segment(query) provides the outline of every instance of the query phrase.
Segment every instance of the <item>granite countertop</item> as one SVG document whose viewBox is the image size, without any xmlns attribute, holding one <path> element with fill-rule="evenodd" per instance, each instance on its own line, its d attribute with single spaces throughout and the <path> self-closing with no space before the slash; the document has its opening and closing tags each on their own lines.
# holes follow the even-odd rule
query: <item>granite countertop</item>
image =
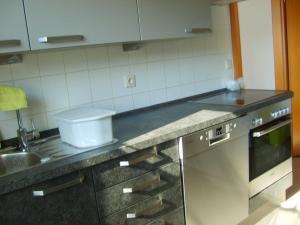
<svg viewBox="0 0 300 225">
<path fill-rule="evenodd" d="M 291 92 L 276 91 L 243 90 L 243 94 L 260 96 L 259 101 L 254 102 L 243 106 L 226 106 L 206 104 L 197 101 L 207 98 L 207 95 L 198 96 L 184 100 L 153 107 L 124 114 L 113 118 L 113 125 L 114 137 L 119 140 L 117 143 L 87 151 L 81 152 L 81 150 L 71 149 L 78 154 L 72 154 L 72 155 L 37 165 L 21 171 L 6 175 L 0 176 L 0 194 L 6 193 L 40 182 L 98 164 L 121 156 L 130 153 L 186 135 L 194 132 L 238 117 L 246 113 L 273 103 L 293 97 Z M 69 146 L 60 143 L 60 140 L 56 140 L 55 143 L 64 148 Z"/>
</svg>

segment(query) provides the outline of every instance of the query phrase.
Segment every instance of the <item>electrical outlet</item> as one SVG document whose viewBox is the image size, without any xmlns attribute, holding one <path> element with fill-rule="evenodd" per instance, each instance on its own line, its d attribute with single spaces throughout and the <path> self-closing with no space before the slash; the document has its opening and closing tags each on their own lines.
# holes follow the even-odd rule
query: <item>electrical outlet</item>
<svg viewBox="0 0 300 225">
<path fill-rule="evenodd" d="M 227 59 L 226 61 L 225 59 L 225 69 L 227 70 L 231 70 L 233 66 L 232 63 L 233 63 L 231 59 Z"/>
<path fill-rule="evenodd" d="M 132 88 L 136 87 L 136 79 L 135 75 L 129 74 L 131 75 L 124 76 L 124 86 L 127 88 Z"/>
</svg>

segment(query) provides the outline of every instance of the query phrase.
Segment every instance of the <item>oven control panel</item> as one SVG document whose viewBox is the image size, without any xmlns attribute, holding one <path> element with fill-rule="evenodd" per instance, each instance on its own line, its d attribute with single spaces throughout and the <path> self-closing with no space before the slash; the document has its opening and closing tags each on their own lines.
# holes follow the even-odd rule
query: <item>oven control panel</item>
<svg viewBox="0 0 300 225">
<path fill-rule="evenodd" d="M 276 111 L 271 112 L 271 114 L 270 114 L 272 119 L 276 119 L 282 117 L 282 116 L 286 116 L 286 115 L 290 114 L 290 107 L 284 107 L 286 108 L 282 108 Z"/>
<path fill-rule="evenodd" d="M 249 113 L 249 119 L 250 124 L 249 124 L 251 129 L 254 128 L 259 127 L 273 121 L 283 117 L 288 116 L 291 114 L 291 100 L 287 99 L 267 106 Z"/>
</svg>

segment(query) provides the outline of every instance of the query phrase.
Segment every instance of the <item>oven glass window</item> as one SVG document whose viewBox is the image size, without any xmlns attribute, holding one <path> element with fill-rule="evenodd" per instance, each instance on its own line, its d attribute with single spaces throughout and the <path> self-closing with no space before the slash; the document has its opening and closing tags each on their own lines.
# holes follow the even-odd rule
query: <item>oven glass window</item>
<svg viewBox="0 0 300 225">
<path fill-rule="evenodd" d="M 260 127 L 255 129 L 250 132 L 250 150 L 249 154 L 250 158 L 250 181 L 261 175 L 272 168 L 291 157 L 291 128 L 290 124 L 286 125 L 266 134 L 265 134 L 260 137 L 253 137 L 253 133 L 268 130 L 268 128 L 274 126 L 274 123 L 266 126 Z"/>
</svg>

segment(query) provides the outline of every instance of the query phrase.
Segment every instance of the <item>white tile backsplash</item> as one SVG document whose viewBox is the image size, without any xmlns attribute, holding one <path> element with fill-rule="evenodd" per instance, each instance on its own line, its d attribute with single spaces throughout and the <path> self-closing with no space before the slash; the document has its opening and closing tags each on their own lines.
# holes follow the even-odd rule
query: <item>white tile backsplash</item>
<svg viewBox="0 0 300 225">
<path fill-rule="evenodd" d="M 41 75 L 46 75 L 61 74 L 65 73 L 64 68 L 63 56 L 62 52 L 58 52 L 60 51 L 56 52 L 46 52 L 38 54 L 38 60 L 40 72 Z"/>
<path fill-rule="evenodd" d="M 67 85 L 68 89 L 70 106 L 72 107 L 81 105 L 89 103 L 91 103 L 92 98 L 91 95 L 91 89 L 89 76 L 87 71 L 83 71 L 81 72 L 71 73 L 67 74 Z"/>
<path fill-rule="evenodd" d="M 225 87 L 225 82 L 233 77 L 233 70 L 225 70 L 225 60 L 232 60 L 230 23 L 228 7 L 212 7 L 213 25 L 213 32 L 200 34 L 193 38 L 173 40 L 165 40 L 141 43 L 141 48 L 137 51 L 123 52 L 122 45 L 116 44 L 105 46 L 91 46 L 83 48 L 75 48 L 64 50 L 52 50 L 35 53 L 25 54 L 23 63 L 0 66 L 0 85 L 13 85 L 23 87 L 26 92 L 30 108 L 23 110 L 25 124 L 30 128 L 30 120 L 34 118 L 40 130 L 58 127 L 54 115 L 59 112 L 74 107 L 85 105 L 93 105 L 122 112 L 202 93 Z M 15 137 L 17 125 L 15 112 L 0 112 L 0 132 L 3 139 Z M 136 76 L 136 88 L 125 88 L 124 77 L 131 74 Z"/>
<path fill-rule="evenodd" d="M 65 74 L 61 74 L 63 75 L 48 76 L 42 77 L 42 87 L 45 100 L 45 103 L 47 111 L 51 111 L 60 109 L 69 106 L 68 97 L 68 91 L 66 83 L 66 78 Z"/>
</svg>

